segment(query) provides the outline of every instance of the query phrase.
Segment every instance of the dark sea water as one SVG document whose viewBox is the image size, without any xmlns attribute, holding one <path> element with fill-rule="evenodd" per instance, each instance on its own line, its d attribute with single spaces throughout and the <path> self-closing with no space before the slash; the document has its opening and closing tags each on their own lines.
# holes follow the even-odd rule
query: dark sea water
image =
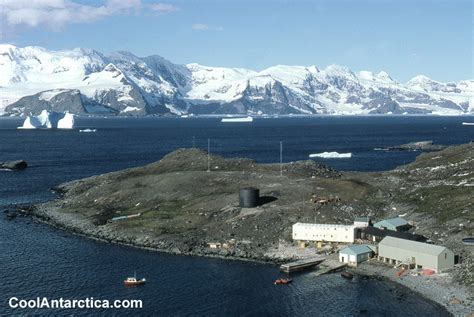
<svg viewBox="0 0 474 317">
<path fill-rule="evenodd" d="M 374 280 L 356 279 L 350 282 L 337 275 L 329 275 L 316 278 L 310 274 L 298 274 L 291 286 L 277 287 L 271 282 L 280 275 L 276 266 L 214 259 L 173 256 L 101 243 L 82 238 L 36 223 L 32 219 L 19 217 L 10 222 L 0 213 L 0 314 L 83 315 L 180 315 L 317 316 L 441 316 L 446 314 L 440 307 L 392 284 Z M 474 127 L 461 125 L 461 121 L 474 121 L 466 117 L 320 117 L 305 118 L 256 119 L 252 124 L 223 124 L 217 119 L 176 119 L 150 118 L 76 119 L 77 128 L 98 128 L 97 133 L 80 133 L 76 130 L 70 131 L 49 130 L 19 131 L 15 129 L 22 122 L 17 119 L 0 118 L 0 161 L 26 159 L 30 166 L 25 171 L 17 172 L 0 171 L 0 209 L 11 204 L 36 202 L 55 198 L 49 188 L 66 181 L 153 162 L 174 149 L 193 146 L 193 136 L 197 147 L 207 148 L 207 138 L 211 138 L 211 151 L 229 157 L 249 157 L 261 162 L 279 162 L 279 140 L 284 142 L 284 162 L 307 159 L 309 154 L 330 151 L 354 153 L 351 159 L 320 160 L 336 169 L 367 171 L 387 170 L 414 160 L 418 152 L 395 152 L 373 151 L 377 147 L 393 146 L 413 141 L 431 140 L 441 144 L 460 144 L 474 139 Z M 97 299 L 142 299 L 144 308 L 138 311 L 116 310 L 103 311 L 79 310 L 66 311 L 36 310 L 11 310 L 6 302 L 13 296 L 26 299 L 39 297 L 78 299 L 93 297 Z M 142 288 L 124 288 L 120 281 L 135 270 L 149 280 Z"/>
</svg>

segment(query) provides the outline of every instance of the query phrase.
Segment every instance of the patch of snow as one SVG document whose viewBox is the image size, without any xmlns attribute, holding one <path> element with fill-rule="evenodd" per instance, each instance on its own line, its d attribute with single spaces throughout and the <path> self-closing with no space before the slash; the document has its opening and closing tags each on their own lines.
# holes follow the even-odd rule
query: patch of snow
<svg viewBox="0 0 474 317">
<path fill-rule="evenodd" d="M 136 111 L 140 111 L 140 108 L 136 107 L 128 106 L 123 110 L 120 112 L 124 113 Z"/>
</svg>

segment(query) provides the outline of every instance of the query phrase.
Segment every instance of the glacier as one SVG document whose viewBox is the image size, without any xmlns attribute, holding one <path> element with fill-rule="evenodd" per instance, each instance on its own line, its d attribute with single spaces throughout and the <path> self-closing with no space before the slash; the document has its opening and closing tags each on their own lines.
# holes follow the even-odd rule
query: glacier
<svg viewBox="0 0 474 317">
<path fill-rule="evenodd" d="M 287 115 L 293 114 L 304 115 L 322 114 L 328 115 L 407 114 L 455 115 L 474 114 L 474 80 L 468 79 L 454 83 L 441 83 L 420 74 L 405 83 L 398 82 L 382 71 L 377 73 L 366 70 L 355 72 L 344 66 L 332 65 L 325 67 L 276 65 L 261 71 L 247 69 L 205 66 L 194 63 L 182 65 L 175 64 L 157 55 L 139 57 L 129 52 L 120 51 L 106 55 L 96 50 L 80 48 L 69 50 L 54 51 L 35 46 L 21 47 L 0 43 L 0 114 L 9 115 L 39 114 L 44 110 L 82 115 L 110 115 L 135 116 L 173 114 L 178 116 L 189 115 L 238 115 L 242 116 Z"/>
</svg>

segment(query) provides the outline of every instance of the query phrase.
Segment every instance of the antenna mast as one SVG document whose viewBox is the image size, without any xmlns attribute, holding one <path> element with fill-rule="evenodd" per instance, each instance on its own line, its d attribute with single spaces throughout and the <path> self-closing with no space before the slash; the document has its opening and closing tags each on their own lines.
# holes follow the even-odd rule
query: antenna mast
<svg viewBox="0 0 474 317">
<path fill-rule="evenodd" d="M 207 160 L 208 162 L 207 161 L 208 165 L 207 172 L 210 172 L 210 138 L 208 138 L 208 153 Z"/>
</svg>

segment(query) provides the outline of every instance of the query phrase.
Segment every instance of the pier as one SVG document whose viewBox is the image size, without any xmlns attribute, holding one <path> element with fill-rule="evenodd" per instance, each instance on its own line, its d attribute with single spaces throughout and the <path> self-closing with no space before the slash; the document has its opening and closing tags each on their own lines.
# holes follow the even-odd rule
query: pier
<svg viewBox="0 0 474 317">
<path fill-rule="evenodd" d="M 280 270 L 284 272 L 289 273 L 296 271 L 307 269 L 315 266 L 319 264 L 325 260 L 327 258 L 324 256 L 318 256 L 320 257 L 315 257 L 304 259 L 289 263 L 283 264 L 280 266 Z"/>
</svg>

